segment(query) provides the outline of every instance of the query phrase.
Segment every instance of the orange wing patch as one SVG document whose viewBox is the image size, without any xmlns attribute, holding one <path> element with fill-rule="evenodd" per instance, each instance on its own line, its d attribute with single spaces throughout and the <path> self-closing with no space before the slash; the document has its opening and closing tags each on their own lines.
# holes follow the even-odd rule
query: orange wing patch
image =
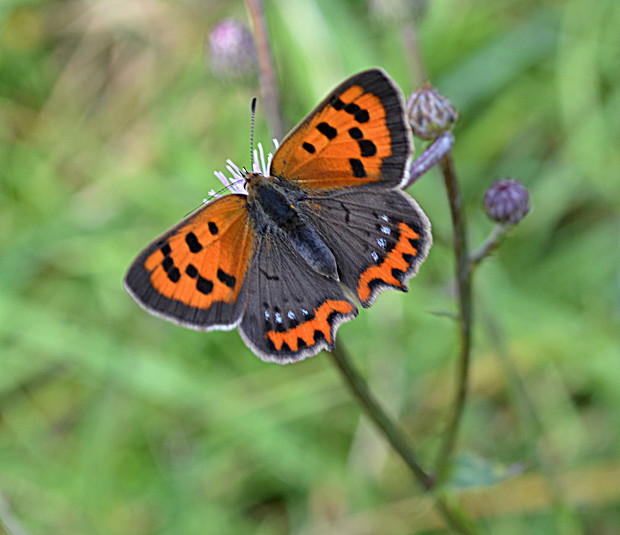
<svg viewBox="0 0 620 535">
<path fill-rule="evenodd" d="M 273 331 L 268 331 L 265 335 L 272 343 L 276 351 L 281 351 L 285 343 L 292 352 L 296 352 L 300 350 L 300 341 L 302 341 L 305 347 L 311 347 L 317 342 L 316 337 L 317 331 L 321 333 L 328 344 L 333 346 L 332 331 L 332 325 L 334 321 L 334 313 L 343 315 L 348 314 L 354 311 L 354 307 L 350 302 L 342 300 L 327 300 L 314 310 L 314 317 L 295 327 L 283 332 Z"/>
<path fill-rule="evenodd" d="M 154 289 L 164 297 L 178 301 L 189 307 L 203 309 L 210 307 L 214 302 L 235 303 L 244 281 L 252 249 L 252 237 L 250 231 L 250 222 L 245 211 L 239 209 L 246 206 L 244 196 L 228 195 L 203 208 L 184 222 L 167 236 L 159 240 L 158 246 L 145 259 L 143 264 L 146 271 L 150 273 L 150 281 Z"/>
<path fill-rule="evenodd" d="M 418 249 L 413 245 L 413 241 L 420 239 L 420 235 L 411 228 L 405 222 L 399 223 L 400 234 L 398 242 L 396 244 L 379 265 L 374 265 L 368 268 L 360 275 L 357 288 L 357 294 L 361 302 L 365 304 L 367 303 L 372 294 L 372 284 L 376 281 L 380 283 L 401 289 L 405 288 L 399 279 L 395 277 L 394 270 L 406 273 L 410 268 L 412 263 L 408 257 L 415 258 L 418 254 Z"/>
<path fill-rule="evenodd" d="M 213 201 L 200 208 L 148 246 L 131 265 L 124 279 L 124 286 L 133 298 L 148 311 L 190 328 L 205 330 L 214 328 L 229 329 L 239 322 L 245 303 L 245 281 L 254 248 L 254 229 L 247 207 L 245 195 L 231 194 Z"/>
<path fill-rule="evenodd" d="M 398 90 L 381 70 L 370 70 L 350 79 L 335 90 L 283 141 L 272 162 L 271 174 L 295 181 L 300 187 L 310 189 L 325 189 L 349 187 L 377 183 L 386 183 L 396 186 L 402 179 L 405 165 L 411 153 L 412 147 L 405 121 L 402 98 Z"/>
<path fill-rule="evenodd" d="M 304 128 L 296 134 L 286 173 L 301 184 L 311 182 L 313 188 L 332 188 L 335 180 L 341 187 L 358 185 L 379 180 L 381 163 L 392 154 L 390 133 L 385 123 L 386 112 L 377 96 L 363 93 L 361 86 L 353 86 L 340 96 L 331 109 L 327 109 L 322 113 L 313 117 Z M 311 158 L 314 153 L 320 154 L 320 158 Z"/>
</svg>

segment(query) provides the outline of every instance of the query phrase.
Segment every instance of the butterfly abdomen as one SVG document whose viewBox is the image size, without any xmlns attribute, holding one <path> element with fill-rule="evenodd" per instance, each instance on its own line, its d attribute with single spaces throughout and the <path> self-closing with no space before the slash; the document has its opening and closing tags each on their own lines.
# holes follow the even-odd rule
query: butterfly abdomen
<svg viewBox="0 0 620 535">
<path fill-rule="evenodd" d="M 317 272 L 336 280 L 340 280 L 339 279 L 335 257 L 318 233 L 312 226 L 306 223 L 302 223 L 294 228 L 290 229 L 287 233 L 292 245 L 308 265 Z"/>
</svg>

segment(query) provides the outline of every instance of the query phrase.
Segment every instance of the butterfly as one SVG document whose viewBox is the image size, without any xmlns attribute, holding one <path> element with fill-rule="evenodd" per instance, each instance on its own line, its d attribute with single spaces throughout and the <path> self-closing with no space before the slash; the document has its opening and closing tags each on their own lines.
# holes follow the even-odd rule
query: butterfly
<svg viewBox="0 0 620 535">
<path fill-rule="evenodd" d="M 123 282 L 127 292 L 147 311 L 188 328 L 205 331 L 237 328 L 244 342 L 262 360 L 283 364 L 294 362 L 334 348 L 337 327 L 358 315 L 357 303 L 369 308 L 380 292 L 390 288 L 404 291 L 427 254 L 432 242 L 429 220 L 413 198 L 401 189 L 413 148 L 405 113 L 403 96 L 394 81 L 381 69 L 376 68 L 357 73 L 339 85 L 287 135 L 276 150 L 268 173 L 244 172 L 246 194 L 231 194 L 209 201 L 151 243 L 130 266 Z"/>
</svg>

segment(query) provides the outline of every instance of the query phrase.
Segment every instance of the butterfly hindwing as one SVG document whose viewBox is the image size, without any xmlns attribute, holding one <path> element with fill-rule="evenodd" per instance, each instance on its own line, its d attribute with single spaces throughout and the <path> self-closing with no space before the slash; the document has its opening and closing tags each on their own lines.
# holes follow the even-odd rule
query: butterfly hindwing
<svg viewBox="0 0 620 535">
<path fill-rule="evenodd" d="M 370 306 L 381 291 L 391 288 L 407 291 L 407 280 L 416 274 L 419 266 L 425 258 L 432 243 L 429 220 L 416 202 L 406 193 L 400 190 L 389 190 L 384 192 L 354 191 L 340 192 L 322 197 L 309 198 L 299 204 L 302 211 L 318 230 L 336 258 L 340 281 L 354 293 L 364 307 Z"/>
<path fill-rule="evenodd" d="M 340 284 L 333 279 L 321 275 L 309 267 L 276 228 L 267 227 L 263 235 L 248 276 L 246 309 L 239 330 L 246 344 L 262 359 L 283 364 L 296 361 L 314 355 L 324 348 L 329 349 L 334 348 L 336 332 L 340 324 L 354 318 L 357 314 L 357 308 L 346 296 Z"/>
<path fill-rule="evenodd" d="M 412 152 L 412 144 L 405 118 L 403 98 L 398 88 L 387 74 L 379 69 L 372 69 L 353 76 L 339 86 L 285 138 L 274 156 L 271 167 L 271 174 L 292 181 L 302 189 L 330 189 L 363 186 L 388 188 L 397 186 L 403 179 L 406 164 Z"/>
<path fill-rule="evenodd" d="M 142 307 L 155 314 L 190 328 L 204 330 L 215 328 L 226 329 L 234 327 L 238 322 L 243 310 L 246 273 L 250 265 L 254 246 L 254 234 L 253 225 L 247 211 L 245 195 L 227 195 L 201 207 L 176 226 L 151 243 L 137 258 L 130 267 L 125 277 L 124 284 L 127 290 Z"/>
</svg>

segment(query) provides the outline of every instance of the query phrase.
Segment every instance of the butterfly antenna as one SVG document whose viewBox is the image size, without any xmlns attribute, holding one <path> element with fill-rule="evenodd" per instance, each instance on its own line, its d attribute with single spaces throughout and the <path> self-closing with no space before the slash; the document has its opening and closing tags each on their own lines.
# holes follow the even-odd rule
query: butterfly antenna
<svg viewBox="0 0 620 535">
<path fill-rule="evenodd" d="M 250 157 L 251 171 L 255 170 L 254 169 L 254 133 L 255 117 L 257 98 L 253 96 L 251 103 L 251 114 L 250 137 Z"/>
</svg>

